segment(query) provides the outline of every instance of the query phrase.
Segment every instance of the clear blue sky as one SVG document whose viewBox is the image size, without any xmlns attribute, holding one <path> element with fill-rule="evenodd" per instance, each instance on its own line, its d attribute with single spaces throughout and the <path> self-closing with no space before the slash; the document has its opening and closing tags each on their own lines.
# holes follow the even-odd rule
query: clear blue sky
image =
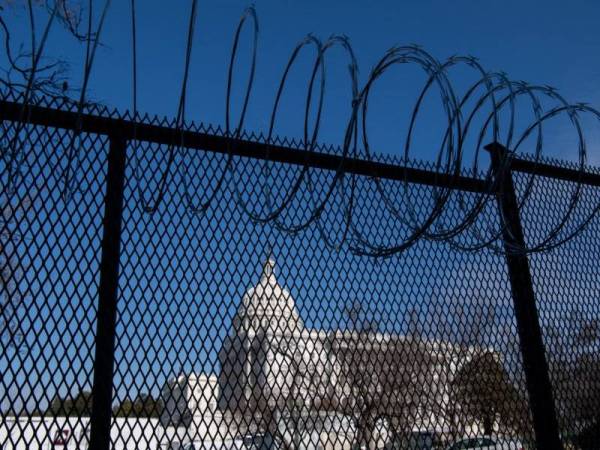
<svg viewBox="0 0 600 450">
<path fill-rule="evenodd" d="M 295 44 L 310 32 L 323 39 L 334 33 L 346 34 L 350 38 L 360 65 L 361 83 L 386 49 L 395 44 L 418 43 L 440 60 L 456 54 L 477 56 L 486 69 L 507 72 L 510 78 L 555 86 L 571 102 L 586 102 L 600 108 L 600 3 L 591 0 L 530 2 L 511 0 L 501 2 L 445 1 L 298 1 L 272 0 L 256 2 L 260 25 L 257 78 L 247 121 L 247 128 L 260 131 L 266 128 L 277 84 L 288 56 Z M 138 1 L 139 77 L 140 110 L 171 117 L 175 116 L 182 76 L 187 25 L 191 1 Z M 230 0 L 200 1 L 189 88 L 187 120 L 224 124 L 225 82 L 234 29 L 247 2 Z M 131 106 L 131 49 L 129 0 L 113 1 L 102 40 L 104 47 L 98 53 L 90 88 L 90 97 L 123 110 Z M 399 153 L 398 139 L 404 136 L 406 114 L 424 77 L 416 69 L 402 69 L 385 76 L 374 92 L 370 109 L 369 132 L 374 148 L 384 153 Z M 348 112 L 349 94 L 346 65 L 342 52 L 332 52 L 328 62 L 328 79 L 325 115 L 320 141 L 339 144 Z M 302 128 L 301 114 L 311 53 L 306 52 L 291 80 L 276 129 L 279 134 L 299 137 Z M 75 43 L 57 28 L 52 34 L 47 53 L 71 61 L 73 85 L 79 84 L 84 47 Z M 431 160 L 436 143 L 430 129 L 442 130 L 437 104 L 432 102 L 423 119 L 421 133 L 418 128 L 414 156 Z M 546 140 L 547 155 L 570 156 L 573 142 L 568 126 L 559 124 L 547 133 L 555 139 L 555 148 Z M 600 133 L 589 131 L 591 162 L 598 162 Z M 249 46 L 241 45 L 238 81 L 244 80 Z M 475 78 L 459 71 L 453 75 L 458 86 Z M 23 8 L 16 18 L 20 25 L 27 24 Z M 100 11 L 103 1 L 95 1 L 95 10 Z"/>
</svg>

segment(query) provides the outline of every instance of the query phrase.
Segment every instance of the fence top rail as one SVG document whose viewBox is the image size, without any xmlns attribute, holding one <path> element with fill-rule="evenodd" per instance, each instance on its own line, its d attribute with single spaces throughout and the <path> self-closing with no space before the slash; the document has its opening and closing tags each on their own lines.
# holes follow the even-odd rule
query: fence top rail
<svg viewBox="0 0 600 450">
<path fill-rule="evenodd" d="M 484 194 L 491 193 L 490 185 L 484 179 L 468 176 L 444 173 L 392 163 L 388 163 L 360 158 L 355 158 L 317 151 L 310 151 L 283 145 L 273 144 L 198 131 L 178 129 L 174 127 L 133 121 L 119 117 L 112 117 L 83 113 L 36 105 L 24 105 L 19 102 L 0 99 L 0 119 L 7 121 L 21 121 L 32 125 L 80 131 L 88 133 L 119 137 L 128 140 L 135 140 L 164 145 L 176 145 L 183 142 L 185 147 L 241 157 L 251 158 L 295 165 L 306 165 L 314 168 L 328 170 L 339 170 L 361 176 L 374 176 L 384 179 L 394 180 Z M 600 174 L 513 156 L 510 163 L 510 169 L 515 171 L 594 186 L 600 186 Z"/>
<path fill-rule="evenodd" d="M 591 186 L 600 187 L 600 173 L 596 173 L 571 167 L 566 167 L 561 165 L 557 165 L 515 157 L 511 158 L 511 170 L 519 172 L 527 173 L 560 180 L 580 183 Z"/>
</svg>

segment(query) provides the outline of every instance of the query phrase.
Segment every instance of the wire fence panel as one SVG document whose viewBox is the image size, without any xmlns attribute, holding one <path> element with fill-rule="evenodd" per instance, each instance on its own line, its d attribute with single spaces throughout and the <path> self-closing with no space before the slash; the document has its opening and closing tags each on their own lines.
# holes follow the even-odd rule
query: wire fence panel
<svg viewBox="0 0 600 450">
<path fill-rule="evenodd" d="M 412 167 L 432 176 L 429 184 L 345 174 L 342 181 L 329 191 L 338 170 L 276 162 L 183 146 L 176 148 L 158 139 L 126 138 L 116 122 L 109 136 L 23 123 L 43 120 L 25 113 L 22 121 L 2 121 L 3 181 L 1 406 L 0 438 L 5 448 L 80 448 L 147 449 L 262 448 L 393 449 L 539 448 L 544 440 L 535 424 L 541 407 L 530 400 L 531 372 L 522 361 L 531 361 L 519 336 L 529 337 L 515 310 L 516 287 L 501 244 L 470 252 L 462 249 L 503 228 L 494 194 L 455 240 L 424 239 L 389 257 L 369 257 L 350 251 L 357 240 L 385 248 L 414 232 L 414 224 L 426 220 L 439 195 L 434 166 L 414 162 Z M 600 323 L 598 317 L 598 222 L 593 220 L 581 235 L 550 252 L 529 255 L 531 275 L 552 390 L 547 400 L 559 418 L 556 432 L 565 448 L 598 448 Z M 520 210 L 524 239 L 539 242 L 565 214 L 556 205 L 567 205 L 575 183 L 536 176 L 531 198 Z M 459 222 L 483 194 L 466 190 L 450 196 L 438 224 L 448 227 Z M 596 206 L 597 189 L 586 185 L 563 233 L 576 228 Z M 122 209 L 114 181 L 115 158 L 126 155 Z M 528 184 L 529 176 L 513 170 L 517 199 Z M 144 208 L 156 202 L 167 166 L 171 168 L 162 198 L 153 213 Z M 119 275 L 112 308 L 109 294 L 110 270 Z M 274 205 L 287 204 L 277 218 L 268 218 Z M 96 110 L 98 129 L 109 113 Z M 77 186 L 69 199 L 64 196 L 68 185 Z M 168 164 L 175 153 L 178 164 Z"/>
<path fill-rule="evenodd" d="M 2 144 L 13 143 L 23 152 L 14 158 L 20 162 L 13 192 L 2 191 L 2 239 L 1 243 L 2 285 L 1 316 L 2 352 L 0 356 L 2 421 L 2 435 L 0 439 L 7 448 L 40 448 L 51 440 L 69 439 L 71 443 L 85 440 L 82 427 L 91 411 L 91 388 L 93 380 L 94 337 L 97 315 L 100 242 L 102 227 L 103 196 L 106 168 L 107 140 L 104 136 L 81 134 L 76 145 L 81 153 L 77 178 L 78 193 L 75 200 L 65 203 L 62 196 L 66 156 L 71 148 L 73 133 L 68 131 L 2 121 Z M 11 156 L 3 151 L 3 185 L 7 185 L 7 162 Z M 74 436 L 65 426 L 64 416 L 71 416 L 70 422 L 77 432 Z M 32 419 L 23 421 L 24 416 Z"/>
<path fill-rule="evenodd" d="M 599 303 L 598 266 L 600 251 L 597 238 L 599 234 L 598 221 L 593 219 L 587 228 L 574 240 L 547 254 L 539 254 L 531 257 L 533 279 L 553 388 L 560 429 L 564 436 L 572 438 L 583 448 L 596 448 L 600 443 L 598 431 L 598 394 L 600 390 L 598 366 L 599 361 L 598 318 Z M 541 178 L 535 202 L 547 212 L 545 220 L 532 210 L 526 214 L 525 222 L 532 236 L 543 232 L 556 221 L 556 217 L 560 212 L 552 212 L 559 204 L 562 208 L 568 204 L 567 200 L 577 188 L 576 183 Z M 574 213 L 573 227 L 584 221 L 597 206 L 598 187 L 582 186 L 581 202 Z"/>
</svg>

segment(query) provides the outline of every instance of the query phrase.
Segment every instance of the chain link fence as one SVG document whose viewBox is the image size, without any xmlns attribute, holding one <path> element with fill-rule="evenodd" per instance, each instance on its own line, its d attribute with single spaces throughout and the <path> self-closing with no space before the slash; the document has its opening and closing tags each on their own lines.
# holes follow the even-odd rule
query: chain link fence
<svg viewBox="0 0 600 450">
<path fill-rule="evenodd" d="M 336 171 L 316 165 L 278 221 L 258 223 L 241 210 L 240 202 L 260 214 L 268 213 L 268 202 L 256 200 L 286 195 L 280 187 L 294 184 L 306 154 L 289 148 L 289 161 L 271 162 L 266 172 L 264 155 L 283 159 L 257 138 L 245 137 L 222 184 L 218 179 L 229 158 L 218 130 L 190 129 L 181 152 L 181 164 L 170 180 L 157 213 L 145 213 L 140 197 L 150 202 L 155 197 L 176 131 L 163 122 L 142 121 L 133 126 L 116 113 L 96 108 L 81 116 L 56 103 L 24 108 L 6 98 L 0 111 L 4 187 L 2 198 L 2 352 L 0 356 L 0 441 L 4 449 L 145 449 L 264 448 L 365 449 L 570 448 L 600 448 L 600 320 L 598 313 L 600 243 L 598 221 L 593 219 L 577 238 L 549 252 L 527 255 L 491 248 L 469 253 L 449 243 L 423 239 L 403 252 L 383 259 L 357 255 L 332 241 L 346 233 L 343 206 L 348 191 L 336 190 L 317 223 L 293 235 L 280 229 L 307 219 Z M 352 231 L 385 247 L 406 230 L 377 199 L 380 186 L 391 200 L 410 196 L 413 204 L 429 210 L 438 181 L 432 165 L 413 163 L 424 179 L 413 183 L 401 173 L 376 185 L 372 176 L 356 175 Z M 569 167 L 554 164 L 558 177 L 536 176 L 532 197 L 519 213 L 525 241 L 548 232 L 580 180 L 569 178 Z M 497 228 L 511 203 L 506 181 L 470 227 Z M 596 206 L 598 177 L 589 169 L 571 227 L 576 227 Z M 449 201 L 447 221 L 466 202 L 481 194 L 467 190 Z M 514 164 L 510 182 L 518 194 L 531 178 Z M 200 203 L 215 192 L 214 201 L 205 213 L 191 214 L 186 202 Z M 374 166 L 394 174 L 393 161 L 382 160 L 356 167 L 365 174 Z M 65 173 L 72 173 L 73 195 L 65 202 Z M 398 214 L 420 215 L 397 202 Z M 512 229 L 501 242 L 519 238 L 519 229 Z M 321 149 L 321 155 L 336 155 L 335 149 Z M 265 194 L 263 178 L 268 177 L 271 189 Z"/>
</svg>

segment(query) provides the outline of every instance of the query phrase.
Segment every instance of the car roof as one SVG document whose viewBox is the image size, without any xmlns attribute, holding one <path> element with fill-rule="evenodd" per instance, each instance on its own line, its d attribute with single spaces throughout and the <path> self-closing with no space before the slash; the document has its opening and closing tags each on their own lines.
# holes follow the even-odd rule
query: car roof
<svg viewBox="0 0 600 450">
<path fill-rule="evenodd" d="M 497 441 L 503 441 L 520 443 L 520 440 L 518 438 L 510 436 L 496 435 L 479 435 L 477 436 L 465 436 L 458 439 L 455 443 L 475 439 L 489 439 Z"/>
</svg>

